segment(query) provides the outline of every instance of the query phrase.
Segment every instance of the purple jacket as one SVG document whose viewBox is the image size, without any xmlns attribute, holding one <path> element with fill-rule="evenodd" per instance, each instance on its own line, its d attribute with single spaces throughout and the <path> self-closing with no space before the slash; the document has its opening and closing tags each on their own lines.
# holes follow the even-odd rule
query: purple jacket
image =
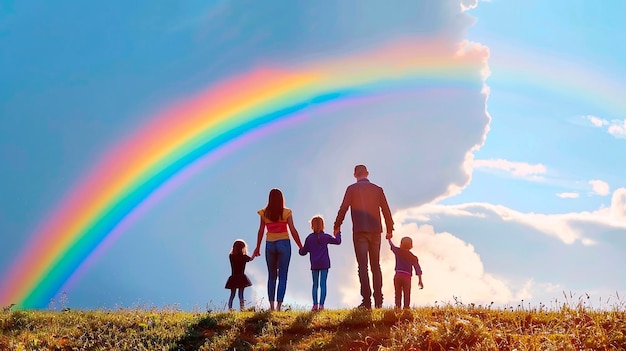
<svg viewBox="0 0 626 351">
<path fill-rule="evenodd" d="M 336 237 L 323 232 L 321 233 L 312 233 L 308 235 L 303 246 L 299 251 L 299 254 L 303 256 L 310 252 L 311 270 L 321 270 L 330 268 L 330 259 L 328 251 L 328 244 L 341 244 L 341 233 L 339 232 Z"/>
<path fill-rule="evenodd" d="M 402 272 L 407 274 L 412 275 L 412 270 L 415 269 L 415 274 L 419 276 L 423 274 L 417 257 L 407 249 L 403 249 L 394 245 L 391 240 L 388 240 L 391 249 L 395 256 L 396 261 L 395 270 L 397 272 Z"/>
</svg>

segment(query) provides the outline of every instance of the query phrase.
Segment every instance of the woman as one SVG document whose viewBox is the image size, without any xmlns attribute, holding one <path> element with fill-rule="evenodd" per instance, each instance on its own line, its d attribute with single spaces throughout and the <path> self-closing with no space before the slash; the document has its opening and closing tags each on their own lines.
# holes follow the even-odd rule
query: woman
<svg viewBox="0 0 626 351">
<path fill-rule="evenodd" d="M 290 232 L 299 249 L 303 247 L 298 232 L 293 223 L 292 214 L 292 210 L 284 207 L 284 198 L 282 192 L 278 189 L 272 189 L 269 194 L 268 202 L 266 207 L 258 211 L 260 218 L 260 224 L 257 237 L 257 244 L 252 257 L 260 257 L 260 246 L 266 229 L 267 229 L 266 246 L 265 252 L 268 271 L 268 283 L 267 287 L 270 306 L 271 311 L 275 309 L 275 300 L 276 302 L 276 309 L 280 312 L 286 289 L 287 276 L 291 253 L 291 245 L 289 234 Z M 278 289 L 275 288 L 278 279 Z"/>
</svg>

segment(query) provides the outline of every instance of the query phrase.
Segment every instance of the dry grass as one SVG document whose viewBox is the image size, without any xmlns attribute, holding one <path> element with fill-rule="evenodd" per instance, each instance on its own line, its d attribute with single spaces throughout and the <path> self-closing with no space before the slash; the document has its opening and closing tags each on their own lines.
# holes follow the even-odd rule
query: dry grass
<svg viewBox="0 0 626 351">
<path fill-rule="evenodd" d="M 0 312 L 0 349 L 5 350 L 512 350 L 626 350 L 626 313 L 621 305 L 609 310 L 595 310 L 580 304 L 549 310 L 543 308 L 522 308 L 494 309 L 490 307 L 456 304 L 407 310 L 377 309 L 372 311 L 354 310 L 294 311 L 273 312 L 265 311 L 226 312 L 184 312 L 169 308 L 145 309 L 42 311 L 21 310 Z"/>
</svg>

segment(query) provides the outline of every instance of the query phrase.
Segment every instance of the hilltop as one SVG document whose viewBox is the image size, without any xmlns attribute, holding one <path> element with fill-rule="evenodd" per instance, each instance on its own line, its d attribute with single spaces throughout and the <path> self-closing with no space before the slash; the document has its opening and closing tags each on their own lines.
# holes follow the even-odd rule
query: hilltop
<svg viewBox="0 0 626 351">
<path fill-rule="evenodd" d="M 501 309 L 479 306 L 460 306 L 448 305 L 402 310 L 387 309 L 363 310 L 286 311 L 272 312 L 264 310 L 187 312 L 170 309 L 71 310 L 57 311 L 8 310 L 0 312 L 0 349 L 5 350 L 558 350 L 626 350 L 626 312 L 622 309 L 598 311 L 578 306 L 573 308 L 565 306 L 557 310 L 513 308 Z"/>
</svg>

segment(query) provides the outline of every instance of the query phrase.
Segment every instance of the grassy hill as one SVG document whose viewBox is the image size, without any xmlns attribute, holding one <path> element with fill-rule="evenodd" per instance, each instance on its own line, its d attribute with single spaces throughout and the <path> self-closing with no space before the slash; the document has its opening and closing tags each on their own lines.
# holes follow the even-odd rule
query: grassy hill
<svg viewBox="0 0 626 351">
<path fill-rule="evenodd" d="M 353 310 L 296 311 L 192 312 L 178 311 L 174 308 L 145 309 L 40 311 L 22 310 L 0 312 L 0 350 L 626 350 L 626 313 L 622 307 L 609 310 L 594 310 L 580 305 L 573 307 L 564 306 L 553 310 L 542 308 L 523 308 L 494 309 L 489 306 L 459 305 L 434 306 L 407 310 L 377 309 L 371 311 Z"/>
</svg>

